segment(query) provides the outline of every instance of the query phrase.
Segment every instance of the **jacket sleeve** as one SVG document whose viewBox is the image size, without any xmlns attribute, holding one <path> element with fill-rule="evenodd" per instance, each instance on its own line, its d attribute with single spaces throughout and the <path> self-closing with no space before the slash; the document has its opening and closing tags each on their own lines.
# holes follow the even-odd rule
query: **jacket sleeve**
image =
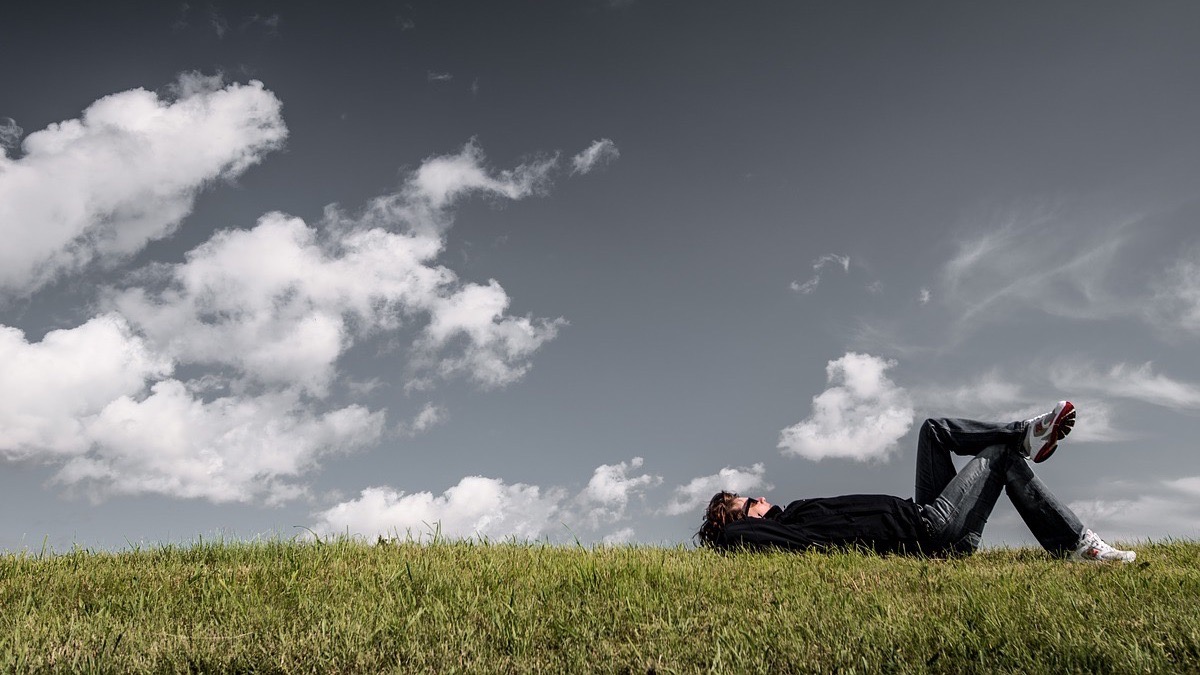
<svg viewBox="0 0 1200 675">
<path fill-rule="evenodd" d="M 724 527 L 718 537 L 717 543 L 719 547 L 728 549 L 745 548 L 755 549 L 776 548 L 788 550 L 800 550 L 816 547 L 825 547 L 823 543 L 815 541 L 798 528 L 778 521 L 756 518 L 739 520 Z"/>
</svg>

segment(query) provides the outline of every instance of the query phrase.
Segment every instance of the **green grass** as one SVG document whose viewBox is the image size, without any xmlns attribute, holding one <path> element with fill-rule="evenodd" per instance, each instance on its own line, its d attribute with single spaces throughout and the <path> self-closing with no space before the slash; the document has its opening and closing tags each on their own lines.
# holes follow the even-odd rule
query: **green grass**
<svg viewBox="0 0 1200 675">
<path fill-rule="evenodd" d="M 1172 542 L 1138 545 L 1139 562 L 1129 566 L 1100 566 L 1055 560 L 1034 550 L 991 550 L 966 559 L 932 560 L 859 554 L 720 554 L 683 548 L 625 547 L 591 549 L 530 544 L 437 543 L 368 545 L 347 540 L 323 543 L 221 543 L 110 553 L 21 554 L 0 556 L 0 671 L 127 672 L 658 672 L 1200 672 L 1200 543 Z"/>
</svg>

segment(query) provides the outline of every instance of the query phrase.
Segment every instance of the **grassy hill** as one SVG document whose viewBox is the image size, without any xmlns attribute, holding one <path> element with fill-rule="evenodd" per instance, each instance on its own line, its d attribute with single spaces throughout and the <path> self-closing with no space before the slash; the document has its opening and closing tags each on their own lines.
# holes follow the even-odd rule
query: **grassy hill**
<svg viewBox="0 0 1200 675">
<path fill-rule="evenodd" d="M 0 671 L 98 672 L 608 672 L 612 673 L 731 672 L 1200 672 L 1200 543 L 1173 542 L 1138 545 L 1138 563 L 1122 567 L 1057 561 L 1035 550 L 993 550 L 966 559 L 932 560 L 859 554 L 720 554 L 683 548 L 623 547 L 589 549 L 531 544 L 444 543 L 371 545 L 342 541 L 323 543 L 204 544 L 113 553 L 74 552 L 55 555 L 0 556 Z"/>
</svg>

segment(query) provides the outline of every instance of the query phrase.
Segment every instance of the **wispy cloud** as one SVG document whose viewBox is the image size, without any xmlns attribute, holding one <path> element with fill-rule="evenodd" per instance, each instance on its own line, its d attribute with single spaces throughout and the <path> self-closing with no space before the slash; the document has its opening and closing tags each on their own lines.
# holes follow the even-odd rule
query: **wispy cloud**
<svg viewBox="0 0 1200 675">
<path fill-rule="evenodd" d="M 791 290 L 805 295 L 810 294 L 814 291 L 819 283 L 820 279 L 819 274 L 811 279 L 803 283 L 796 281 L 792 281 L 789 286 Z"/>
<path fill-rule="evenodd" d="M 454 77 L 452 73 L 446 72 L 427 71 L 427 80 L 431 82 L 446 82 L 452 80 Z"/>
<path fill-rule="evenodd" d="M 1200 246 L 1193 246 L 1172 263 L 1154 284 L 1152 301 L 1147 304 L 1149 318 L 1161 328 L 1170 332 L 1180 331 L 1193 336 L 1200 335 Z"/>
<path fill-rule="evenodd" d="M 1137 400 L 1169 408 L 1183 410 L 1200 410 L 1200 385 L 1177 380 L 1155 371 L 1152 363 L 1148 362 L 1138 365 L 1118 363 L 1106 369 L 1098 369 L 1090 364 L 1073 362 L 1060 362 L 1050 369 L 1051 379 L 1059 389 L 1067 391 L 1084 391 Z"/>
<path fill-rule="evenodd" d="M 889 379 L 884 373 L 896 363 L 866 354 L 850 352 L 840 358 L 829 362 L 826 369 L 828 382 L 831 386 L 812 400 L 812 415 L 805 420 L 781 431 L 778 446 L 785 455 L 797 455 L 808 459 L 841 458 L 865 461 L 887 457 L 899 439 L 907 433 L 913 422 L 914 410 L 908 393 Z"/>
<path fill-rule="evenodd" d="M 220 41 L 228 31 L 228 21 L 216 8 L 210 7 L 208 12 L 209 24 Z"/>
<path fill-rule="evenodd" d="M 823 268 L 832 263 L 835 263 L 842 267 L 844 272 L 849 272 L 850 258 L 847 256 L 843 256 L 835 254 L 825 254 L 816 259 L 813 264 L 814 275 L 808 280 L 802 283 L 793 280 L 790 285 L 791 290 L 805 295 L 810 294 L 815 291 L 821 280 L 822 272 Z"/>
<path fill-rule="evenodd" d="M 1200 475 L 1167 481 L 1135 487 L 1144 494 L 1125 498 L 1106 498 L 1072 501 L 1068 505 L 1087 527 L 1094 530 L 1108 541 L 1134 541 L 1159 539 L 1166 537 L 1200 539 L 1200 491 L 1195 490 L 1196 483 L 1200 483 Z"/>
<path fill-rule="evenodd" d="M 604 138 L 595 141 L 587 148 L 574 156 L 572 160 L 572 174 L 587 174 L 594 170 L 617 160 L 621 154 L 612 140 Z"/>
<path fill-rule="evenodd" d="M 23 128 L 18 125 L 14 119 L 5 117 L 0 122 L 0 149 L 7 150 L 15 149 L 19 144 L 24 132 Z"/>
<path fill-rule="evenodd" d="M 279 27 L 282 20 L 281 15 L 277 13 L 267 15 L 254 14 L 245 18 L 240 26 L 240 30 L 245 31 L 251 28 L 260 27 L 269 36 L 279 36 Z"/>
<path fill-rule="evenodd" d="M 910 388 L 911 395 L 923 412 L 939 416 L 963 415 L 979 418 L 1011 409 L 1028 403 L 1023 387 L 1002 374 L 999 369 L 991 369 L 964 382 L 959 382 L 949 385 L 931 385 L 915 386 Z"/>
<path fill-rule="evenodd" d="M 172 30 L 177 31 L 185 29 L 189 24 L 188 17 L 190 10 L 190 3 L 184 2 L 179 4 L 178 8 L 178 12 L 175 19 L 172 24 Z"/>
<path fill-rule="evenodd" d="M 1000 369 L 992 369 L 966 381 L 948 385 L 926 384 L 910 387 L 909 392 L 920 415 L 932 417 L 961 417 L 1002 422 L 1030 419 L 1045 412 L 1054 401 L 1046 397 L 1047 386 L 1039 386 L 1045 379 L 1036 375 L 1043 368 L 1032 368 L 1022 372 L 1022 381 L 1018 382 L 1001 373 Z M 1078 420 L 1070 437 L 1071 442 L 1111 442 L 1128 440 L 1131 433 L 1122 430 L 1115 424 L 1113 406 L 1105 399 L 1083 396 L 1079 390 L 1060 390 L 1057 395 L 1072 401 L 1078 412 Z"/>
<path fill-rule="evenodd" d="M 879 319 L 859 316 L 855 320 L 848 336 L 847 347 L 853 351 L 866 352 L 876 352 L 906 359 L 915 359 L 924 358 L 937 351 L 938 347 L 922 337 L 911 338 L 906 335 L 903 322 L 890 318 Z"/>
<path fill-rule="evenodd" d="M 1200 499 L 1200 476 L 1193 476 L 1176 479 L 1173 479 L 1164 481 L 1164 485 L 1171 489 L 1195 498 Z"/>
<path fill-rule="evenodd" d="M 1134 215 L 1123 218 L 1090 215 L 1086 211 L 1047 207 L 1042 209 L 1014 210 L 988 224 L 987 228 L 960 242 L 954 255 L 942 266 L 938 299 L 957 311 L 953 333 L 962 334 L 990 321 L 1013 321 L 1013 317 L 1046 315 L 1068 319 L 1095 320 L 1126 318 L 1145 320 L 1156 328 L 1200 332 L 1200 265 L 1194 248 L 1171 266 L 1169 254 L 1149 251 L 1144 229 L 1153 227 L 1153 215 Z M 1160 267 L 1168 268 L 1157 282 L 1148 282 L 1149 270 Z M 1135 254 L 1143 263 L 1130 264 Z"/>
<path fill-rule="evenodd" d="M 397 432 L 401 435 L 417 435 L 445 422 L 450 417 L 445 407 L 430 403 L 426 403 L 418 413 L 408 422 L 398 425 Z"/>
</svg>

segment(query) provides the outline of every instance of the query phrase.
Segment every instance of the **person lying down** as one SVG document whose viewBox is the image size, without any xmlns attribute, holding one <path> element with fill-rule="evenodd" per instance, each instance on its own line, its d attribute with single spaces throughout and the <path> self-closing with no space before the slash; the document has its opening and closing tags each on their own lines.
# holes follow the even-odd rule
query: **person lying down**
<svg viewBox="0 0 1200 675">
<path fill-rule="evenodd" d="M 979 547 L 982 531 L 1003 489 L 1034 536 L 1045 549 L 1056 556 L 1096 562 L 1134 562 L 1136 552 L 1114 548 L 1081 523 L 1078 517 L 1052 494 L 1029 465 L 1049 459 L 1074 426 L 1077 412 L 1071 401 L 1060 401 L 1051 411 L 1028 420 L 1000 423 L 951 418 L 926 419 L 919 432 L 914 499 L 866 494 L 795 500 L 782 509 L 761 497 L 753 498 L 722 490 L 714 495 L 705 511 L 703 523 L 696 534 L 702 545 L 720 549 L 773 548 L 790 550 L 861 547 L 881 553 L 910 554 L 938 556 L 971 554 Z M 950 454 L 973 457 L 960 472 L 955 470 Z"/>
</svg>

